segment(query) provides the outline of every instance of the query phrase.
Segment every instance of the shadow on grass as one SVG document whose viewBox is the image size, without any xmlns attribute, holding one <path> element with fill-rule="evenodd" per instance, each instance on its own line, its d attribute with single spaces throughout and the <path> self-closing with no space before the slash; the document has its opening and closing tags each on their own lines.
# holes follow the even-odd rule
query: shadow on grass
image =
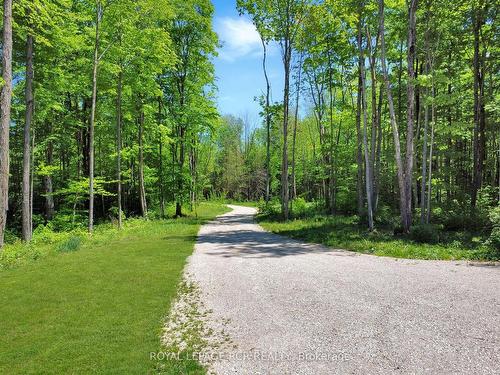
<svg viewBox="0 0 500 375">
<path fill-rule="evenodd" d="M 197 235 L 169 235 L 162 238 L 162 240 L 169 242 L 179 242 L 190 241 L 195 242 L 197 238 Z"/>
<path fill-rule="evenodd" d="M 449 233 L 436 243 L 418 243 L 405 236 L 396 236 L 390 231 L 383 228 L 370 234 L 364 227 L 358 225 L 356 217 L 333 216 L 329 217 L 317 216 L 286 222 L 280 222 L 267 217 L 258 218 L 262 226 L 272 232 L 289 237 L 313 243 L 318 243 L 336 248 L 347 249 L 361 253 L 400 258 L 421 259 L 439 259 L 456 260 L 460 259 L 496 261 L 500 258 L 499 253 L 479 241 L 473 242 L 469 239 L 474 236 L 466 232 Z"/>
<path fill-rule="evenodd" d="M 377 231 L 371 233 L 367 231 L 366 227 L 359 224 L 357 218 L 353 216 L 325 216 L 319 215 L 299 218 L 286 222 L 282 221 L 276 217 L 257 216 L 257 221 L 266 227 L 270 227 L 273 232 L 286 236 L 311 242 L 321 243 L 327 245 L 343 244 L 354 241 L 361 241 L 366 240 L 377 243 L 388 243 L 397 240 L 405 239 L 401 236 L 394 236 L 392 232 L 383 226 Z"/>
</svg>

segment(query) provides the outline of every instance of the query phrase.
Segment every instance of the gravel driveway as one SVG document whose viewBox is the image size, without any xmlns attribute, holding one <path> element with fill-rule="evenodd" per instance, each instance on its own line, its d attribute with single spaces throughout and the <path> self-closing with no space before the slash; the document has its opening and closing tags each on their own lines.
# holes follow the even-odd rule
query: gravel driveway
<svg viewBox="0 0 500 375">
<path fill-rule="evenodd" d="M 216 374 L 481 374 L 500 374 L 500 268 L 491 266 L 473 266 L 460 262 L 403 260 L 358 254 L 299 242 L 266 232 L 252 220 L 256 209 L 230 205 L 233 211 L 202 227 L 194 254 L 190 259 L 187 270 L 200 285 L 204 305 L 213 311 L 209 319 L 214 328 L 225 322 L 224 330 L 232 340 L 231 349 L 223 349 L 212 365 Z"/>
</svg>

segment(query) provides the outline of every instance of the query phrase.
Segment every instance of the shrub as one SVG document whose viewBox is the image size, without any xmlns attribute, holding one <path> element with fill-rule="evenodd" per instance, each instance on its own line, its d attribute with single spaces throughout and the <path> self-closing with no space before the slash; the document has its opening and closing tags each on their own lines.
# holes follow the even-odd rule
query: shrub
<svg viewBox="0 0 500 375">
<path fill-rule="evenodd" d="M 10 245 L 6 246 L 0 254 L 0 269 L 3 269 L 15 267 L 16 265 L 28 260 L 34 260 L 38 259 L 41 255 L 41 253 L 37 247 L 32 244 L 28 244 L 20 242 Z"/>
<path fill-rule="evenodd" d="M 293 215 L 296 217 L 301 217 L 306 215 L 308 207 L 307 202 L 302 198 L 301 197 L 294 199 L 292 202 Z"/>
<path fill-rule="evenodd" d="M 77 251 L 80 247 L 82 243 L 82 237 L 78 236 L 72 236 L 58 246 L 58 251 L 61 252 L 70 252 Z"/>
<path fill-rule="evenodd" d="M 46 224 L 48 225 L 43 225 L 43 224 L 36 227 L 33 233 L 33 241 L 35 244 L 40 243 L 44 244 L 45 243 L 49 243 L 47 244 L 53 243 L 59 240 L 61 236 L 60 234 L 54 231 L 51 223 Z"/>
<path fill-rule="evenodd" d="M 435 243 L 439 242 L 439 232 L 437 228 L 433 225 L 429 224 L 420 224 L 412 227 L 410 233 L 410 238 L 414 241 L 420 243 Z"/>
<path fill-rule="evenodd" d="M 399 223 L 399 218 L 398 214 L 395 214 L 393 210 L 388 206 L 386 205 L 380 205 L 374 218 L 376 223 L 379 224 L 383 226 L 391 227 L 395 228 Z"/>
<path fill-rule="evenodd" d="M 70 231 L 75 229 L 79 229 L 86 228 L 88 224 L 88 217 L 86 213 L 82 211 L 78 211 L 74 213 L 70 210 L 60 210 L 50 222 L 52 229 L 57 232 L 63 232 Z"/>
<path fill-rule="evenodd" d="M 486 215 L 480 213 L 480 212 L 475 213 L 466 212 L 461 213 L 454 213 L 450 214 L 445 217 L 443 222 L 443 226 L 446 231 L 460 231 L 464 230 L 471 231 L 483 231 L 489 227 L 489 222 Z"/>
<path fill-rule="evenodd" d="M 265 217 L 277 217 L 279 216 L 281 211 L 280 209 L 280 205 L 278 201 L 270 201 L 270 202 L 266 204 L 266 203 L 266 201 L 259 202 L 259 214 Z"/>
<path fill-rule="evenodd" d="M 490 243 L 492 247 L 497 248 L 495 249 L 500 250 L 500 206 L 497 206 L 491 210 L 489 214 L 489 218 L 493 228 L 492 229 L 488 242 Z"/>
<path fill-rule="evenodd" d="M 453 213 L 450 215 L 448 215 L 444 217 L 443 223 L 445 230 L 450 231 L 459 231 L 464 229 L 467 225 L 467 220 L 464 215 L 461 215 Z"/>
<path fill-rule="evenodd" d="M 7 244 L 12 244 L 18 241 L 19 239 L 15 234 L 15 233 L 7 229 L 4 233 L 4 243 Z"/>
<path fill-rule="evenodd" d="M 112 222 L 114 222 L 118 221 L 118 207 L 116 206 L 112 206 L 108 211 L 109 214 Z M 123 221 L 126 220 L 126 216 L 122 208 L 121 215 Z M 153 211 L 153 215 L 156 214 L 156 211 Z M 159 214 L 154 217 L 160 217 L 160 215 Z"/>
</svg>

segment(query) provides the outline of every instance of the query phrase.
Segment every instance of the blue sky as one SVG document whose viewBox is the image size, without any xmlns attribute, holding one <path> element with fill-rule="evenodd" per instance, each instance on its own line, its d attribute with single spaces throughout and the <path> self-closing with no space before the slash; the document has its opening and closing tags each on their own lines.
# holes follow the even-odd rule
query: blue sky
<svg viewBox="0 0 500 375">
<path fill-rule="evenodd" d="M 212 0 L 215 7 L 214 27 L 223 46 L 219 50 L 219 55 L 214 61 L 216 72 L 218 91 L 218 108 L 222 114 L 231 114 L 242 117 L 246 117 L 254 126 L 260 121 L 258 115 L 260 108 L 254 97 L 261 95 L 265 89 L 265 80 L 262 68 L 262 47 L 259 35 L 248 17 L 238 15 L 235 0 Z M 273 99 L 277 102 L 282 94 L 283 82 L 280 52 L 277 46 L 270 46 L 268 56 L 268 73 L 271 82 Z"/>
</svg>

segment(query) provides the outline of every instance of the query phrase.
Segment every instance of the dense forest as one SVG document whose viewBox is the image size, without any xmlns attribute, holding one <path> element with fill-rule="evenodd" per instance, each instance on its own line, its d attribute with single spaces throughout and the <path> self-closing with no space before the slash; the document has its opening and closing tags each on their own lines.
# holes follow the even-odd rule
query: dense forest
<svg viewBox="0 0 500 375">
<path fill-rule="evenodd" d="M 385 0 L 373 1 L 331 0 L 238 0 L 238 11 L 251 19 L 261 37 L 263 49 L 262 73 L 267 81 L 260 97 L 261 121 L 258 127 L 233 115 L 219 116 L 216 105 L 217 91 L 213 62 L 220 42 L 212 26 L 213 6 L 209 0 L 19 0 L 5 0 L 3 10 L 1 121 L 0 136 L 0 245 L 17 237 L 29 242 L 35 228 L 49 225 L 55 232 L 86 225 L 91 232 L 95 222 L 112 221 L 121 227 L 123 218 L 134 216 L 165 218 L 167 207 L 174 206 L 177 218 L 196 207 L 198 201 L 212 199 L 261 200 L 270 210 L 279 204 L 279 213 L 285 221 L 297 215 L 293 209 L 308 201 L 330 215 L 358 215 L 370 232 L 389 218 L 399 217 L 396 230 L 406 234 L 413 225 L 441 221 L 451 228 L 500 230 L 490 223 L 489 216 L 499 219 L 500 183 L 500 120 L 498 4 L 493 0 Z M 269 46 L 279 46 L 283 68 L 284 92 L 276 92 L 265 67 Z"/>
</svg>

